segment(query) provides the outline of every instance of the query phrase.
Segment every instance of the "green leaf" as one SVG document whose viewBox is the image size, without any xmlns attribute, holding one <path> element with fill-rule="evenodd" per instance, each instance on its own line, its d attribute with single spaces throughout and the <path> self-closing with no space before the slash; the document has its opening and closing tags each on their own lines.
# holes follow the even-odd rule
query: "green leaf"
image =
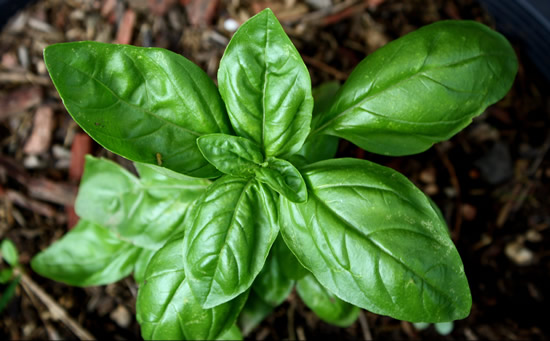
<svg viewBox="0 0 550 341">
<path fill-rule="evenodd" d="M 218 336 L 217 340 L 243 340 L 243 337 L 238 327 L 234 324 L 232 327 L 219 337 Z"/>
<path fill-rule="evenodd" d="M 369 56 L 359 64 L 339 91 L 331 107 L 322 114 L 312 135 L 327 134 L 342 137 L 369 151 L 387 155 L 406 155 L 422 152 L 437 142 L 448 139 L 465 127 L 488 106 L 502 98 L 512 86 L 517 69 L 517 60 L 513 49 L 502 35 L 481 24 L 471 21 L 442 21 L 422 28 L 388 44 Z"/>
<path fill-rule="evenodd" d="M 248 138 L 259 145 L 265 156 L 276 156 L 287 157 L 300 149 L 309 132 L 313 102 L 311 92 L 311 83 L 308 71 L 296 49 L 271 11 L 267 8 L 244 23 L 234 35 L 226 49 L 220 64 L 218 75 L 220 93 L 225 102 L 232 125 L 238 135 Z"/>
<path fill-rule="evenodd" d="M 76 202 L 76 212 L 81 218 L 89 220 L 114 231 L 138 246 L 152 250 L 160 248 L 178 228 L 182 227 L 183 218 L 189 206 L 196 200 L 209 184 L 207 180 L 180 177 L 174 178 L 162 174 L 147 166 L 135 164 L 143 178 L 139 179 L 116 163 L 103 159 L 98 159 L 87 155 L 85 171 L 80 186 Z"/>
<path fill-rule="evenodd" d="M 246 138 L 221 134 L 208 134 L 197 139 L 198 146 L 205 158 L 221 172 L 227 174 L 240 177 L 253 177 L 256 171 L 264 161 L 264 157 L 258 145 Z"/>
<path fill-rule="evenodd" d="M 205 158 L 223 173 L 239 177 L 250 178 L 254 176 L 260 181 L 268 185 L 270 188 L 283 195 L 293 202 L 305 202 L 307 199 L 307 190 L 304 182 L 299 172 L 290 162 L 272 157 L 265 159 L 259 147 L 253 142 L 245 138 L 221 134 L 211 134 L 200 137 L 197 141 L 199 147 Z"/>
<path fill-rule="evenodd" d="M 309 274 L 309 271 L 302 266 L 294 254 L 290 250 L 281 236 L 275 243 L 273 247 L 277 249 L 276 253 L 277 252 L 279 260 L 282 265 L 282 271 L 285 277 L 295 280 L 298 280 Z"/>
<path fill-rule="evenodd" d="M 267 303 L 262 299 L 252 290 L 249 295 L 245 305 L 242 310 L 238 320 L 238 324 L 242 331 L 243 335 L 247 336 L 250 332 L 260 324 L 265 318 L 271 314 L 273 310 L 273 306 Z"/>
<path fill-rule="evenodd" d="M 138 258 L 143 250 L 120 238 L 112 232 L 105 228 L 88 221 L 81 219 L 75 228 L 45 250 L 36 255 L 31 262 L 31 266 L 34 271 L 45 277 L 72 285 L 81 286 L 103 285 L 117 281 L 127 276 L 131 273 Z"/>
<path fill-rule="evenodd" d="M 2 256 L 7 263 L 12 266 L 16 266 L 18 263 L 18 253 L 16 248 L 14 244 L 11 240 L 7 239 L 3 239 L 1 244 L 0 247 L 0 251 L 2 255 Z"/>
<path fill-rule="evenodd" d="M 276 195 L 264 185 L 253 179 L 246 179 L 224 176 L 212 184 L 198 201 L 192 212 L 192 220 L 184 238 L 184 268 L 194 295 L 204 308 L 210 308 L 228 301 L 247 290 L 263 267 L 270 249 L 278 234 Z"/>
<path fill-rule="evenodd" d="M 341 300 L 320 284 L 311 273 L 310 274 L 299 280 L 296 287 L 298 293 L 306 305 L 320 317 L 324 321 L 331 324 L 342 327 L 348 327 L 356 321 L 360 312 L 359 308 Z"/>
<path fill-rule="evenodd" d="M 174 171 L 197 177 L 214 177 L 220 174 L 202 156 L 196 144 L 196 138 L 204 134 L 219 132 L 230 133 L 230 127 L 222 100 L 212 80 L 197 66 L 182 56 L 163 49 L 98 43 L 88 41 L 50 45 L 44 50 L 44 58 L 49 73 L 68 111 L 74 119 L 89 135 L 106 148 L 133 161 L 161 165 Z"/>
<path fill-rule="evenodd" d="M 140 286 L 137 301 L 137 319 L 141 326 L 142 335 L 144 339 L 200 340 L 205 339 L 215 339 L 221 336 L 233 327 L 238 316 L 247 299 L 247 292 L 228 302 L 217 306 L 211 309 L 203 309 L 192 293 L 183 268 L 183 259 L 181 251 L 182 238 L 176 238 L 166 243 L 164 247 L 159 250 L 151 260 L 147 269 L 144 283 Z"/>
<path fill-rule="evenodd" d="M 343 300 L 373 312 L 412 322 L 441 322 L 464 318 L 470 313 L 471 297 L 460 256 L 449 237 L 446 226 L 425 195 L 403 176 L 391 169 L 367 161 L 354 159 L 336 159 L 317 163 L 305 169 L 303 174 L 309 189 L 309 201 L 304 204 L 295 204 L 281 197 L 280 218 L 282 236 L 288 246 L 304 266 L 312 272 L 321 284 Z"/>
<path fill-rule="evenodd" d="M 152 257 L 156 254 L 157 250 L 142 249 L 136 259 L 134 266 L 134 273 L 133 275 L 136 283 L 140 284 L 144 282 L 145 276 L 145 272 L 150 261 Z"/>
<path fill-rule="evenodd" d="M 284 243 L 280 237 L 278 237 L 273 246 L 262 270 L 254 282 L 252 288 L 263 301 L 275 307 L 281 304 L 288 296 L 294 286 L 294 280 L 285 276 L 283 269 L 287 265 L 283 263 L 284 259 L 280 253 L 286 251 L 279 246 Z"/>
<path fill-rule="evenodd" d="M 0 270 L 0 284 L 4 284 L 10 281 L 12 277 L 13 273 L 13 268 L 5 268 Z"/>
<path fill-rule="evenodd" d="M 16 292 L 16 288 L 20 281 L 21 277 L 22 276 L 18 276 L 12 281 L 11 281 L 2 294 L 0 298 L 0 313 L 3 311 Z"/>
<path fill-rule="evenodd" d="M 297 153 L 292 155 L 289 159 L 295 166 L 302 167 L 312 163 L 332 158 L 335 156 L 338 148 L 339 138 L 335 136 L 325 135 L 316 135 L 306 140 L 302 147 Z M 312 120 L 312 130 L 318 128 L 317 123 L 321 117 L 322 111 L 326 111 L 331 104 L 335 95 L 340 87 L 339 82 L 327 82 L 313 89 L 314 106 Z"/>
<path fill-rule="evenodd" d="M 289 162 L 285 160 L 274 158 L 270 158 L 265 167 L 261 167 L 256 170 L 256 178 L 260 181 L 268 185 L 270 188 L 284 196 L 290 201 L 299 203 L 307 201 L 307 189 L 304 181 L 299 171 Z"/>
</svg>

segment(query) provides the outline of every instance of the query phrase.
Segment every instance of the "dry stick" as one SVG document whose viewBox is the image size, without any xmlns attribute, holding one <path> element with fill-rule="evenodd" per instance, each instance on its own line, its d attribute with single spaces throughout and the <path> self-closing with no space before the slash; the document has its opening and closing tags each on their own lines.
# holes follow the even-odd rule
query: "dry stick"
<svg viewBox="0 0 550 341">
<path fill-rule="evenodd" d="M 60 305 L 26 274 L 21 273 L 21 284 L 26 292 L 30 295 L 32 294 L 40 300 L 48 309 L 55 320 L 61 320 L 80 340 L 95 340 L 94 336 L 75 321 L 67 313 Z"/>
<path fill-rule="evenodd" d="M 290 299 L 290 304 L 287 315 L 288 330 L 289 336 L 289 340 L 296 340 L 295 323 L 294 324 L 295 316 L 294 318 L 296 307 L 296 301 L 292 299 L 291 301 Z"/>
<path fill-rule="evenodd" d="M 0 84 L 8 83 L 9 84 L 25 84 L 29 83 L 34 84 L 47 86 L 52 84 L 50 79 L 48 77 L 36 75 L 31 73 L 17 73 L 9 72 L 7 73 L 0 73 Z"/>
<path fill-rule="evenodd" d="M 462 214 L 461 210 L 462 206 L 460 185 L 454 166 L 440 146 L 436 145 L 436 150 L 440 158 L 447 170 L 449 174 L 451 183 L 456 192 L 456 199 L 455 203 L 456 207 L 455 212 L 455 220 L 454 227 L 452 231 L 452 238 L 455 242 L 457 240 L 460 234 L 462 221 Z"/>
<path fill-rule="evenodd" d="M 348 78 L 348 74 L 347 74 L 336 69 L 321 61 L 314 58 L 308 56 L 302 55 L 302 60 L 303 58 L 304 62 L 323 71 L 328 74 L 332 75 L 333 76 L 338 80 L 345 80 Z"/>
<path fill-rule="evenodd" d="M 25 290 L 24 290 L 31 302 L 38 312 L 38 315 L 40 319 L 44 325 L 48 334 L 48 337 L 52 340 L 56 340 L 60 339 L 59 335 L 55 329 L 53 327 L 42 315 L 38 310 L 38 305 L 39 305 L 36 300 L 36 297 L 32 294 L 24 287 Z"/>
<path fill-rule="evenodd" d="M 361 2 L 358 0 L 347 0 L 338 4 L 313 12 L 306 14 L 302 16 L 299 22 L 302 23 L 320 22 L 324 18 L 328 16 L 345 10 Z"/>
<path fill-rule="evenodd" d="M 364 340 L 373 340 L 372 336 L 368 323 L 367 319 L 363 310 L 360 310 L 359 316 L 359 320 L 361 327 L 363 335 Z"/>
</svg>

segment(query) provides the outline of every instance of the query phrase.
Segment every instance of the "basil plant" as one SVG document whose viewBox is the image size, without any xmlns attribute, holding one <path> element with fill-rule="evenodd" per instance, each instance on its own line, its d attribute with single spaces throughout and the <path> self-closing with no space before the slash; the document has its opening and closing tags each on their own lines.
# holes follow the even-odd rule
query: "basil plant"
<svg viewBox="0 0 550 341">
<path fill-rule="evenodd" d="M 443 21 L 422 28 L 392 42 L 365 58 L 342 86 L 330 83 L 312 92 L 309 74 L 298 52 L 271 11 L 267 8 L 243 24 L 230 41 L 219 66 L 217 86 L 201 69 L 182 56 L 163 49 L 83 42 L 57 44 L 45 48 L 44 57 L 49 73 L 70 115 L 90 136 L 107 149 L 135 162 L 139 177 L 108 160 L 88 157 L 75 208 L 81 219 L 76 228 L 33 259 L 31 266 L 41 275 L 76 286 L 100 285 L 114 282 L 132 273 L 139 284 L 136 313 L 144 339 L 211 339 L 240 337 L 238 326 L 248 332 L 296 288 L 298 295 L 322 320 L 344 327 L 356 321 L 360 308 L 406 321 L 438 323 L 464 318 L 469 315 L 472 300 L 464 268 L 441 213 L 433 202 L 400 173 L 369 161 L 350 158 L 334 158 L 340 137 L 370 152 L 395 156 L 419 153 L 459 132 L 487 107 L 502 98 L 510 88 L 518 67 L 513 49 L 503 36 L 474 21 Z"/>
</svg>

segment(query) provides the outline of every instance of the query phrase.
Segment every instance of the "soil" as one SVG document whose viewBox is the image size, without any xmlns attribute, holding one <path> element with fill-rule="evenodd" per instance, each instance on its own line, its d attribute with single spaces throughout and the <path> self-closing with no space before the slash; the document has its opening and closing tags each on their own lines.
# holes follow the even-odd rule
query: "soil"
<svg viewBox="0 0 550 341">
<path fill-rule="evenodd" d="M 474 0 L 427 0 L 423 1 L 373 0 L 362 1 L 314 0 L 247 1 L 231 0 L 133 0 L 42 0 L 20 12 L 0 32 L 0 239 L 8 238 L 16 243 L 24 271 L 78 326 L 89 331 L 95 338 L 140 339 L 139 326 L 135 320 L 135 297 L 137 286 L 130 277 L 105 287 L 75 288 L 40 277 L 29 268 L 30 258 L 65 233 L 76 219 L 72 206 L 85 152 L 108 157 L 129 166 L 127 161 L 102 149 L 81 132 L 65 110 L 47 74 L 42 58 L 42 49 L 51 43 L 80 40 L 95 40 L 167 48 L 182 54 L 202 67 L 214 79 L 224 49 L 232 34 L 231 20 L 241 23 L 264 7 L 271 7 L 304 58 L 315 86 L 327 81 L 343 80 L 364 57 L 386 43 L 426 24 L 445 19 L 472 19 L 494 27 L 491 17 Z M 407 157 L 389 158 L 365 152 L 345 141 L 340 142 L 338 155 L 369 159 L 402 172 L 435 201 L 448 221 L 453 239 L 463 260 L 473 297 L 472 312 L 468 318 L 456 322 L 450 335 L 439 335 L 433 327 L 418 331 L 412 324 L 364 311 L 360 320 L 347 329 L 337 328 L 321 321 L 293 294 L 249 335 L 248 339 L 363 339 L 371 336 L 377 339 L 476 339 L 547 340 L 550 334 L 545 311 L 548 305 L 550 260 L 550 160 L 548 156 L 550 145 L 550 86 L 525 55 L 521 45 L 515 44 L 520 66 L 513 88 L 505 98 L 489 108 L 461 133 L 421 154 Z M 77 338 L 73 330 L 38 297 L 21 286 L 0 316 L 0 335 L 5 339 L 32 339 Z"/>
</svg>

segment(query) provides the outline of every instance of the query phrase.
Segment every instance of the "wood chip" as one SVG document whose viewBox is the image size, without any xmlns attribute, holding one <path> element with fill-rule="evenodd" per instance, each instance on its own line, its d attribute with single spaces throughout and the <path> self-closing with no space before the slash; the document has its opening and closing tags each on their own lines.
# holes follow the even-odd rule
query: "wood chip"
<svg viewBox="0 0 550 341">
<path fill-rule="evenodd" d="M 212 21 L 214 15 L 219 2 L 219 0 L 190 0 L 186 7 L 189 21 L 193 27 L 202 27 L 206 26 L 211 25 Z"/>
<path fill-rule="evenodd" d="M 33 178 L 28 181 L 27 186 L 29 194 L 33 198 L 61 205 L 73 205 L 76 195 L 76 186 L 63 182 L 57 182 L 44 178 Z"/>
<path fill-rule="evenodd" d="M 124 13 L 117 32 L 116 43 L 121 44 L 131 44 L 132 40 L 133 31 L 136 20 L 136 13 L 131 9 L 127 9 Z"/>
<path fill-rule="evenodd" d="M 154 14 L 159 16 L 163 16 L 176 4 L 176 0 L 148 0 L 147 2 L 149 10 Z"/>
<path fill-rule="evenodd" d="M 84 172 L 85 160 L 85 155 L 91 153 L 92 145 L 91 138 L 87 134 L 83 133 L 79 133 L 75 135 L 71 148 L 71 162 L 69 170 L 69 178 L 73 181 L 78 182 L 82 176 Z"/>
<path fill-rule="evenodd" d="M 5 119 L 10 116 L 16 114 L 21 113 L 41 103 L 43 94 L 42 88 L 37 86 L 31 87 L 26 87 L 13 91 L 2 96 L 0 96 L 0 121 Z"/>
<path fill-rule="evenodd" d="M 40 106 L 36 111 L 34 118 L 33 129 L 30 137 L 24 147 L 24 152 L 28 154 L 34 154 L 32 155 L 41 154 L 47 152 L 50 146 L 54 124 L 54 116 L 52 108 L 48 106 Z"/>
</svg>

